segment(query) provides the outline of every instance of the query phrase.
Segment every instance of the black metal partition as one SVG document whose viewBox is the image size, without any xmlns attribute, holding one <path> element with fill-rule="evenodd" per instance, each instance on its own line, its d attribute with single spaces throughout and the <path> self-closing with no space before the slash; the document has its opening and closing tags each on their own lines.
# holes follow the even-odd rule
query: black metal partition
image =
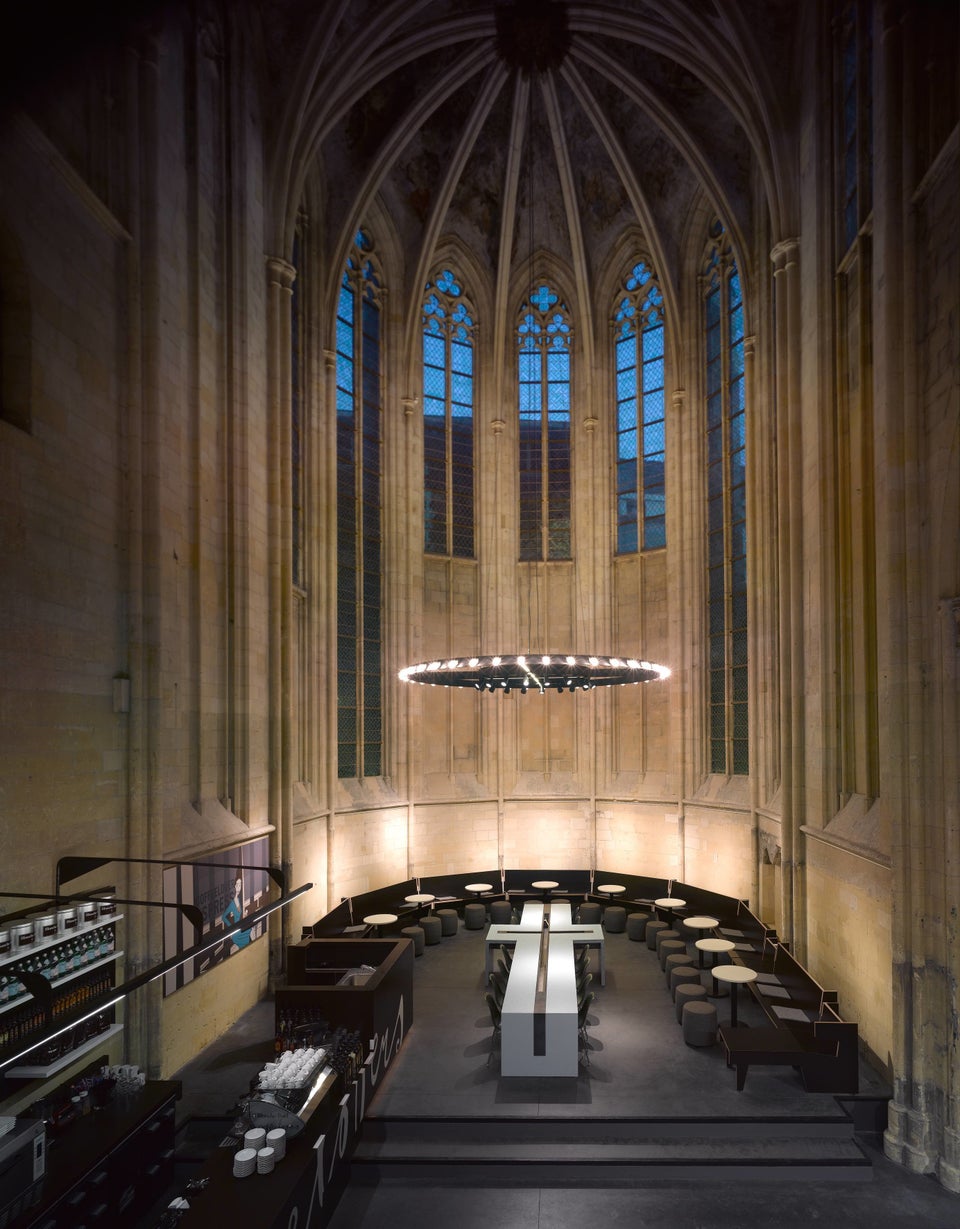
<svg viewBox="0 0 960 1229">
<path fill-rule="evenodd" d="M 474 883 L 486 883 L 491 885 L 490 892 L 484 895 L 488 897 L 502 896 L 501 878 L 499 870 L 487 870 L 460 874 L 451 874 L 421 877 L 419 881 L 421 893 L 433 894 L 439 903 L 472 899 L 477 899 L 477 894 L 467 890 L 467 885 Z M 416 886 L 410 888 L 410 892 L 417 892 Z"/>
<path fill-rule="evenodd" d="M 628 903 L 651 903 L 656 899 L 668 895 L 669 879 L 635 875 L 609 870 L 597 870 L 594 876 L 594 889 L 599 885 L 614 883 L 624 886 L 625 891 L 619 899 Z"/>
<path fill-rule="evenodd" d="M 531 885 L 536 881 L 552 881 L 558 884 L 557 888 L 550 891 L 552 895 L 561 896 L 582 897 L 590 891 L 590 875 L 588 870 L 532 868 L 506 870 L 504 875 L 506 891 L 511 894 L 521 895 L 525 894 L 535 898 L 540 897 L 543 893 Z"/>
<path fill-rule="evenodd" d="M 756 935 L 762 937 L 772 932 L 772 928 L 766 926 L 749 908 L 749 902 L 680 882 L 673 882 L 673 895 L 686 900 L 685 910 L 688 914 L 697 913 L 717 917 L 721 926 L 734 926 L 752 936 Z"/>
<path fill-rule="evenodd" d="M 404 899 L 417 893 L 435 896 L 434 906 L 460 905 L 479 896 L 466 888 L 471 883 L 489 883 L 492 889 L 481 898 L 496 899 L 505 893 L 516 898 L 540 898 L 544 893 L 532 886 L 535 881 L 554 881 L 558 886 L 548 892 L 548 896 L 569 898 L 574 902 L 591 896 L 600 899 L 595 887 L 607 883 L 622 885 L 625 891 L 615 898 L 623 904 L 642 906 L 668 895 L 685 900 L 684 914 L 699 913 L 717 917 L 720 925 L 737 927 L 752 939 L 775 938 L 775 932 L 750 911 L 748 902 L 668 878 L 628 874 L 615 870 L 590 870 L 574 868 L 510 868 L 503 872 L 492 870 L 428 876 L 400 881 L 345 899 L 312 926 L 314 937 L 334 937 L 349 933 L 351 927 L 363 927 L 363 917 L 378 913 L 390 913 L 398 916 L 394 931 L 411 923 L 418 914 L 418 907 Z"/>
</svg>

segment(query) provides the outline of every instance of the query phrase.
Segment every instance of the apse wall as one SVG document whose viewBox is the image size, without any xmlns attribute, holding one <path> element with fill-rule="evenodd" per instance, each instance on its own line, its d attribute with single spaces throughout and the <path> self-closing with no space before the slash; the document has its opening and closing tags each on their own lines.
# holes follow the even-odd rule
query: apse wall
<svg viewBox="0 0 960 1229">
<path fill-rule="evenodd" d="M 500 820 L 495 799 L 417 805 L 337 814 L 333 824 L 330 909 L 343 898 L 411 877 L 489 870 L 502 864 L 507 868 L 588 868 L 677 879 L 756 903 L 755 837 L 750 814 L 727 807 L 689 807 L 684 810 L 670 803 L 599 801 L 595 811 L 588 799 L 547 798 L 525 799 L 505 799 Z M 305 864 L 302 876 L 312 879 L 313 871 Z"/>
<path fill-rule="evenodd" d="M 857 1022 L 860 1040 L 891 1074 L 893 1022 L 890 974 L 892 955 L 890 898 L 892 889 L 891 870 L 878 861 L 808 836 L 806 876 L 807 910 L 807 966 L 822 986 L 837 991 L 844 1018 Z"/>
</svg>

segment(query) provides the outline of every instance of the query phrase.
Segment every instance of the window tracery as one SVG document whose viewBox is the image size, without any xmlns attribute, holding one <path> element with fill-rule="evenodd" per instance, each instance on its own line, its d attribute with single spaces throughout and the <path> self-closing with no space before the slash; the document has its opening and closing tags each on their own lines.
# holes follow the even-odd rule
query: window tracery
<svg viewBox="0 0 960 1229">
<path fill-rule="evenodd" d="M 662 292 L 649 266 L 642 260 L 636 262 L 624 279 L 614 317 L 614 352 L 616 391 L 616 495 L 617 553 L 629 553 L 666 546 L 665 511 L 664 313 Z"/>
<path fill-rule="evenodd" d="M 744 314 L 738 266 L 722 225 L 713 223 L 701 273 L 704 306 L 706 474 L 708 561 L 709 728 L 710 770 L 715 773 L 746 774 L 749 769 L 747 663 L 746 476 L 744 336 Z"/>
<path fill-rule="evenodd" d="M 338 777 L 374 777 L 382 772 L 382 486 L 383 409 L 381 368 L 382 284 L 371 238 L 361 229 L 348 258 L 339 293 L 336 324 L 337 521 L 337 615 Z"/>
<path fill-rule="evenodd" d="M 569 559 L 571 555 L 571 446 L 570 442 L 571 378 L 570 353 L 572 334 L 569 310 L 550 286 L 542 283 L 522 304 L 516 331 L 518 387 L 520 509 L 519 514 L 520 559 L 524 561 Z"/>
<path fill-rule="evenodd" d="M 424 552 L 471 559 L 474 554 L 474 347 L 476 328 L 472 311 L 453 272 L 445 268 L 424 288 L 422 345 L 424 428 Z"/>
</svg>

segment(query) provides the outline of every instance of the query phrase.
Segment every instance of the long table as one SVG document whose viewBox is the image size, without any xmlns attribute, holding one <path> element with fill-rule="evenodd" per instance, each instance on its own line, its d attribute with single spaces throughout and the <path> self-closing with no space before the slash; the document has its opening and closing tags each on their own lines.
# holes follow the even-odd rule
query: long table
<svg viewBox="0 0 960 1229">
<path fill-rule="evenodd" d="M 604 951 L 601 927 L 574 926 L 568 901 L 551 905 L 527 901 L 519 924 L 491 926 L 487 936 L 487 967 L 492 963 L 493 948 L 499 943 L 512 943 L 514 952 L 501 1011 L 501 1074 L 505 1076 L 576 1076 L 578 1072 L 578 1013 L 575 944 L 592 939 Z"/>
<path fill-rule="evenodd" d="M 485 938 L 485 977 L 493 970 L 495 949 L 504 945 L 516 945 L 519 938 L 526 934 L 539 934 L 543 927 L 544 906 L 542 902 L 526 901 L 519 923 L 505 923 L 490 925 Z M 605 952 L 604 933 L 601 925 L 579 925 L 572 922 L 571 908 L 568 902 L 558 902 L 551 905 L 550 914 L 550 935 L 563 933 L 570 934 L 574 945 L 585 945 L 599 950 L 600 986 L 605 985 Z"/>
</svg>

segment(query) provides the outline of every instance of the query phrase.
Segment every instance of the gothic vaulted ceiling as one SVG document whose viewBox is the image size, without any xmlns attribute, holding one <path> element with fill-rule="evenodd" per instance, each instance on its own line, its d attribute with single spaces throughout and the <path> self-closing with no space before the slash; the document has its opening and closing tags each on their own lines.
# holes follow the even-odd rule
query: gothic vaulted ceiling
<svg viewBox="0 0 960 1229">
<path fill-rule="evenodd" d="M 781 169 L 792 111 L 790 77 L 799 7 L 794 0 L 613 0 L 609 3 L 550 0 L 289 0 L 272 2 L 263 17 L 275 97 L 274 211 L 288 234 L 312 167 L 320 184 L 320 225 L 330 269 L 338 269 L 357 226 L 377 200 L 395 227 L 406 257 L 407 295 L 416 295 L 440 242 L 455 238 L 492 272 L 501 295 L 533 250 L 550 251 L 571 271 L 575 292 L 586 303 L 615 239 L 632 225 L 641 230 L 668 289 L 676 281 L 685 228 L 696 205 L 717 212 L 743 251 L 759 196 L 770 215 L 773 243 L 789 225 L 790 191 Z"/>
</svg>

